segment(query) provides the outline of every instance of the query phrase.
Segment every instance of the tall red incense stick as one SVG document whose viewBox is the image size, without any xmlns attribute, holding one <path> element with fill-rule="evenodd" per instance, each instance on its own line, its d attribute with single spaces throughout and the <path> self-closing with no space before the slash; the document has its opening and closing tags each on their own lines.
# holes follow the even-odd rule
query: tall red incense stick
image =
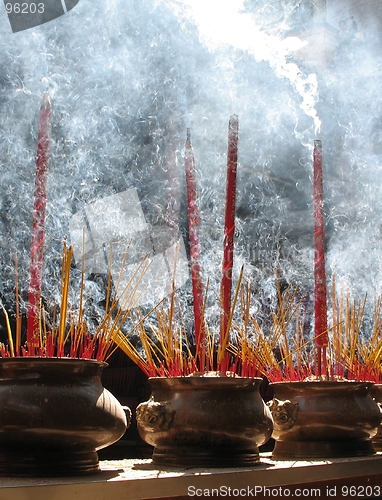
<svg viewBox="0 0 382 500">
<path fill-rule="evenodd" d="M 322 163 L 322 145 L 320 140 L 314 140 L 313 167 L 313 194 L 314 216 L 314 315 L 314 329 L 315 343 L 317 355 L 317 376 L 327 375 L 326 350 L 328 343 L 327 310 L 327 294 L 325 264 L 325 245 L 324 228 L 323 205 L 323 186 Z"/>
<path fill-rule="evenodd" d="M 195 161 L 190 138 L 190 129 L 187 129 L 187 136 L 185 144 L 185 168 L 187 195 L 188 217 L 189 240 L 193 299 L 194 321 L 196 350 L 196 354 L 199 361 L 199 367 L 200 371 L 204 371 L 204 337 L 205 333 L 203 321 L 203 285 L 201 269 L 201 250 L 199 228 L 200 224 L 199 213 L 197 203 L 197 191 L 196 180 Z"/>
<path fill-rule="evenodd" d="M 220 331 L 218 369 L 224 372 L 228 369 L 228 355 L 225 351 L 229 337 L 229 321 L 231 309 L 232 281 L 232 273 L 234 254 L 235 210 L 236 212 L 236 181 L 238 150 L 238 117 L 232 114 L 229 121 L 228 136 L 227 167 L 226 190 L 225 223 L 224 228 L 223 256 L 221 290 L 221 306 L 222 310 L 220 324 Z"/>
<path fill-rule="evenodd" d="M 28 299 L 27 339 L 28 355 L 34 355 L 35 349 L 39 344 L 39 316 L 42 281 L 43 249 L 45 232 L 45 215 L 47 194 L 46 189 L 49 158 L 51 118 L 52 111 L 51 104 L 48 94 L 44 93 L 42 97 L 39 122 L 37 151 L 33 217 L 32 224 L 32 233 L 30 255 L 30 275 Z"/>
</svg>

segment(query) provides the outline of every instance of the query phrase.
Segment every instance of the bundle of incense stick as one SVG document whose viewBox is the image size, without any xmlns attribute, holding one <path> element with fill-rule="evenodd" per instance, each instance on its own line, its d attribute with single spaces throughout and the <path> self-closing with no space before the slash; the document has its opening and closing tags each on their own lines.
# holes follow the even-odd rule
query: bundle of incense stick
<svg viewBox="0 0 382 500">
<path fill-rule="evenodd" d="M 333 323 L 330 333 L 331 341 L 329 345 L 331 362 L 329 366 L 333 376 L 342 377 L 352 380 L 369 381 L 381 383 L 382 379 L 382 297 L 378 296 L 374 298 L 372 331 L 367 335 L 362 331 L 367 302 L 367 296 L 359 300 L 352 299 L 348 290 L 345 294 L 343 291 L 337 292 L 334 277 L 332 283 L 332 309 Z"/>
<path fill-rule="evenodd" d="M 52 357 L 66 357 L 88 359 L 106 360 L 116 347 L 113 341 L 115 331 L 120 331 L 121 326 L 125 323 L 130 313 L 129 309 L 123 312 L 119 306 L 117 291 L 111 297 L 111 280 L 109 271 L 108 287 L 106 293 L 106 304 L 104 315 L 100 320 L 95 331 L 91 331 L 85 318 L 83 301 L 84 281 L 84 262 L 82 262 L 82 271 L 78 304 L 75 310 L 69 302 L 70 272 L 74 250 L 65 243 L 63 248 L 61 286 L 61 303 L 53 307 L 53 311 L 49 316 L 41 305 L 38 314 L 38 322 L 39 328 L 37 337 L 31 349 L 27 339 L 26 345 L 21 345 L 21 335 L 12 333 L 8 314 L 0 302 L 0 307 L 5 317 L 8 337 L 8 345 L 0 344 L 0 357 L 27 356 Z M 150 263 L 149 259 L 145 258 L 139 265 L 122 292 L 132 306 L 135 305 L 137 285 L 142 279 Z M 20 299 L 16 294 L 16 305 Z M 18 322 L 16 317 L 16 329 Z"/>
<path fill-rule="evenodd" d="M 367 340 L 363 339 L 359 340 L 356 352 L 358 360 L 361 370 L 355 370 L 358 378 L 362 376 L 364 380 L 372 381 L 376 383 L 382 383 L 382 296 L 380 295 L 374 299 L 373 319 L 373 328 L 370 336 Z"/>
<path fill-rule="evenodd" d="M 169 377 L 210 374 L 230 376 L 250 377 L 269 376 L 270 381 L 291 380 L 300 380 L 312 376 L 313 372 L 309 348 L 313 343 L 313 339 L 305 340 L 303 331 L 304 317 L 300 312 L 301 299 L 298 298 L 298 289 L 293 290 L 289 288 L 282 294 L 279 288 L 278 309 L 271 315 L 272 323 L 270 332 L 265 333 L 255 318 L 250 314 L 252 291 L 248 283 L 242 285 L 243 275 L 242 269 L 233 296 L 232 305 L 228 321 L 233 337 L 228 343 L 227 348 L 228 357 L 227 370 L 223 372 L 218 368 L 215 344 L 216 333 L 205 324 L 205 372 L 200 372 L 197 359 L 188 340 L 183 319 L 173 323 L 173 312 L 175 297 L 175 289 L 167 305 L 163 301 L 145 316 L 136 311 L 131 311 L 129 319 L 133 326 L 128 334 L 116 329 L 113 333 L 113 341 L 150 377 Z M 292 327 L 297 333 L 295 338 L 289 334 Z"/>
<path fill-rule="evenodd" d="M 271 382 L 311 380 L 357 380 L 382 381 L 382 296 L 374 301 L 374 326 L 371 338 L 366 341 L 360 336 L 362 319 L 365 309 L 365 300 L 359 302 L 351 301 L 349 293 L 336 295 L 334 277 L 332 287 L 332 322 L 328 331 L 327 364 L 324 375 L 317 375 L 314 356 L 315 338 L 305 334 L 304 325 L 306 320 L 303 308 L 303 297 L 298 287 L 289 287 L 282 291 L 277 277 L 276 281 L 278 297 L 276 310 L 270 313 L 271 326 L 265 332 L 251 312 L 252 289 L 249 283 L 243 283 L 243 268 L 234 293 L 228 324 L 233 334 L 227 346 L 228 358 L 227 371 L 218 370 L 215 346 L 216 333 L 205 324 L 205 373 L 246 377 L 266 376 Z M 201 375 L 197 357 L 189 343 L 180 305 L 176 306 L 180 313 L 180 319 L 174 322 L 175 296 L 175 286 L 167 305 L 163 301 L 144 316 L 137 310 L 130 311 L 128 320 L 132 326 L 127 334 L 117 328 L 113 329 L 112 340 L 150 377 L 167 377 Z"/>
<path fill-rule="evenodd" d="M 271 325 L 269 331 L 265 332 L 255 317 L 250 313 L 251 297 L 251 290 L 248 284 L 241 290 L 241 314 L 242 320 L 239 325 L 235 324 L 233 329 L 236 333 L 235 339 L 229 343 L 229 351 L 233 353 L 238 362 L 236 372 L 242 376 L 256 376 L 263 375 L 273 382 L 284 380 L 300 380 L 310 376 L 312 372 L 310 349 L 313 341 L 304 339 L 304 315 L 300 313 L 302 300 L 299 296 L 299 289 L 288 287 L 283 293 L 277 280 L 278 294 L 278 307 L 271 315 Z"/>
<path fill-rule="evenodd" d="M 113 334 L 113 339 L 116 344 L 126 354 L 150 377 L 171 377 L 188 375 L 199 371 L 196 357 L 190 347 L 185 330 L 183 325 L 172 321 L 171 314 L 171 308 L 156 306 L 154 311 L 150 311 L 155 315 L 156 321 L 147 323 L 147 316 L 142 316 L 139 311 L 131 312 L 130 320 L 133 326 L 128 334 L 117 329 Z"/>
<path fill-rule="evenodd" d="M 278 284 L 279 295 L 278 308 L 272 316 L 272 322 L 269 332 L 264 332 L 257 320 L 250 313 L 250 291 L 246 288 L 241 291 L 241 316 L 246 319 L 233 327 L 237 337 L 229 344 L 229 350 L 238 361 L 235 372 L 243 376 L 265 375 L 271 382 L 311 380 L 344 380 L 369 381 L 378 383 L 382 382 L 382 295 L 374 299 L 374 318 L 372 331 L 367 335 L 362 335 L 362 327 L 366 306 L 366 298 L 357 301 L 352 299 L 348 291 L 337 293 L 335 280 L 333 276 L 332 281 L 332 318 L 328 330 L 325 374 L 317 375 L 314 352 L 317 340 L 313 337 L 307 338 L 304 333 L 305 317 L 298 288 L 292 290 L 289 286 L 282 294 Z"/>
<path fill-rule="evenodd" d="M 215 340 L 215 332 L 210 330 L 208 324 L 204 324 L 204 370 L 200 371 L 199 359 L 188 339 L 186 328 L 180 305 L 176 303 L 176 307 L 179 312 L 179 317 L 174 322 L 174 312 L 176 299 L 175 294 L 175 286 L 173 286 L 171 296 L 166 302 L 162 301 L 144 316 L 139 310 L 129 311 L 129 322 L 132 326 L 129 332 L 125 333 L 120 330 L 113 330 L 112 337 L 116 345 L 126 354 L 150 377 L 162 376 L 169 377 L 209 374 L 224 375 L 235 374 L 237 363 L 231 354 L 227 372 L 217 371 Z M 238 299 L 243 270 L 242 269 L 234 296 L 229 321 L 232 325 L 232 315 Z"/>
</svg>

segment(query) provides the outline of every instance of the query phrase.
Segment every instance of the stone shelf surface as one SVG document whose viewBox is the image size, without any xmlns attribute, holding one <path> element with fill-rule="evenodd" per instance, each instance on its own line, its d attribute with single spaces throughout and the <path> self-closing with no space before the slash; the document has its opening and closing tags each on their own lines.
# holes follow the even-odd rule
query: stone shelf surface
<svg viewBox="0 0 382 500">
<path fill-rule="evenodd" d="M 100 461 L 101 471 L 95 474 L 74 477 L 34 478 L 9 477 L 0 479 L 0 500 L 137 500 L 198 498 L 202 497 L 229 498 L 280 498 L 298 496 L 308 498 L 382 498 L 382 452 L 370 457 L 308 461 L 277 461 L 272 459 L 270 454 L 261 454 L 261 462 L 258 466 L 235 468 L 205 468 L 159 467 L 152 464 L 151 460 L 133 459 Z M 308 488 L 316 488 L 309 496 Z"/>
</svg>

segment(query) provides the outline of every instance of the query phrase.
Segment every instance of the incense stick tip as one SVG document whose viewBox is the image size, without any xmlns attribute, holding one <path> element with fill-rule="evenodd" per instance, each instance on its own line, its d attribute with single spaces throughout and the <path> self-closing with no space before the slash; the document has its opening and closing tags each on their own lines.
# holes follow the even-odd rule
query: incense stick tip
<svg viewBox="0 0 382 500">
<path fill-rule="evenodd" d="M 232 116 L 231 114 L 229 120 L 228 131 L 229 135 L 236 138 L 237 141 L 238 133 L 238 116 L 234 114 Z"/>
<path fill-rule="evenodd" d="M 47 91 L 44 91 L 42 95 L 41 106 L 43 108 L 47 108 L 51 109 L 51 102 L 49 94 Z"/>
<path fill-rule="evenodd" d="M 236 114 L 231 114 L 229 120 L 230 124 L 235 125 L 233 124 L 237 125 L 238 123 L 238 115 Z"/>
</svg>

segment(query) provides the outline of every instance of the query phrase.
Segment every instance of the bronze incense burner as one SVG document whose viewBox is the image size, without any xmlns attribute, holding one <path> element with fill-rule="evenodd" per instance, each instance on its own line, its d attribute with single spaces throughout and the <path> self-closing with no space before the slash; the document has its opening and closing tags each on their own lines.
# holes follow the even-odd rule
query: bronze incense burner
<svg viewBox="0 0 382 500">
<path fill-rule="evenodd" d="M 272 457 L 279 459 L 310 459 L 364 456 L 375 454 L 372 439 L 376 434 L 381 421 L 381 411 L 370 395 L 372 383 L 352 381 L 297 381 L 273 383 L 274 399 L 268 403 L 274 420 L 274 430 L 272 436 L 276 441 Z"/>
<path fill-rule="evenodd" d="M 262 378 L 218 377 L 185 377 L 163 378 L 150 378 L 152 393 L 150 400 L 139 405 L 137 409 L 137 422 L 141 437 L 148 443 L 154 446 L 153 463 L 175 465 L 232 467 L 259 464 L 259 447 L 271 437 L 273 425 L 271 414 L 260 395 L 259 388 Z"/>
<path fill-rule="evenodd" d="M 98 450 L 112 444 L 121 438 L 130 422 L 130 410 L 122 407 L 110 392 L 103 388 L 100 377 L 106 363 L 88 359 L 54 358 L 41 358 L 26 357 L 22 358 L 0 358 L 0 476 L 60 476 L 93 473 L 99 470 Z"/>
</svg>

